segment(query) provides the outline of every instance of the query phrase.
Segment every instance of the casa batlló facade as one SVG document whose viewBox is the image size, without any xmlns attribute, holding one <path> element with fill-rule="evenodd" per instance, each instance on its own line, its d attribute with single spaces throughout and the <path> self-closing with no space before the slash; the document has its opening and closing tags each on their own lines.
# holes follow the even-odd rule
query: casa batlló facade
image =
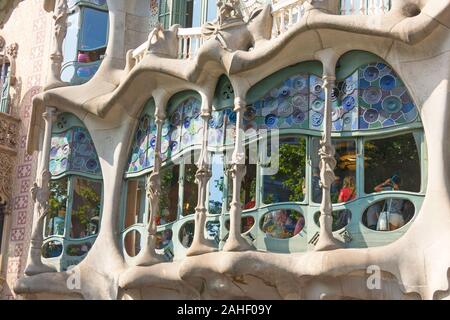
<svg viewBox="0 0 450 320">
<path fill-rule="evenodd" d="M 439 299 L 449 299 L 450 225 L 448 122 L 450 62 L 450 1 L 446 0 L 196 0 L 190 1 L 168 0 L 28 0 L 1 1 L 0 60 L 1 65 L 0 160 L 1 297 L 7 299 Z"/>
</svg>

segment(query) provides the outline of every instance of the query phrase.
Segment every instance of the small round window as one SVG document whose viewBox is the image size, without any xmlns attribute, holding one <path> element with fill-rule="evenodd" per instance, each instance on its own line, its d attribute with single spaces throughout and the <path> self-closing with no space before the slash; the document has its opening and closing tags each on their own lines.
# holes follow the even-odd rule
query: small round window
<svg viewBox="0 0 450 320">
<path fill-rule="evenodd" d="M 242 217 L 241 222 L 241 233 L 245 233 L 249 231 L 253 226 L 255 222 L 255 220 L 252 216 L 248 216 L 246 217 Z M 227 220 L 225 224 L 226 229 L 229 230 L 230 226 L 230 220 Z"/>
<path fill-rule="evenodd" d="M 166 247 L 171 241 L 173 236 L 173 233 L 171 229 L 166 229 L 166 230 L 159 232 L 156 235 L 156 249 L 162 249 Z"/>
<path fill-rule="evenodd" d="M 351 211 L 347 209 L 342 210 L 332 211 L 333 220 L 332 229 L 333 232 L 342 229 L 347 226 L 350 222 L 352 215 Z M 320 222 L 319 220 L 320 216 L 320 212 L 316 212 L 314 216 L 314 221 L 316 225 L 320 227 Z"/>
<path fill-rule="evenodd" d="M 130 230 L 126 235 L 124 239 L 124 246 L 125 250 L 129 257 L 134 257 L 138 255 L 141 249 L 141 234 L 136 230 Z"/>
<path fill-rule="evenodd" d="M 62 254 L 63 248 L 63 244 L 59 241 L 54 240 L 56 241 L 50 241 L 44 244 L 42 250 L 42 256 L 45 258 L 54 258 L 58 257 Z"/>
<path fill-rule="evenodd" d="M 180 228 L 179 237 L 179 239 L 181 243 L 185 248 L 189 248 L 191 246 L 193 239 L 195 226 L 194 221 L 188 221 Z"/>
<path fill-rule="evenodd" d="M 286 239 L 291 238 L 300 233 L 303 229 L 305 225 L 305 219 L 303 215 L 299 212 L 293 210 L 279 209 L 281 210 L 271 211 L 264 215 L 261 221 L 261 230 L 269 236 L 279 239 Z"/>
<path fill-rule="evenodd" d="M 413 203 L 407 199 L 395 198 L 389 198 L 376 202 L 366 209 L 363 215 L 362 222 L 364 225 L 370 229 L 378 231 L 394 231 L 406 225 L 413 217 L 415 213 L 415 207 Z"/>
<path fill-rule="evenodd" d="M 88 253 L 92 246 L 92 244 L 88 242 L 80 244 L 72 244 L 68 246 L 66 251 L 68 256 L 74 256 L 79 257 L 83 256 Z"/>
</svg>

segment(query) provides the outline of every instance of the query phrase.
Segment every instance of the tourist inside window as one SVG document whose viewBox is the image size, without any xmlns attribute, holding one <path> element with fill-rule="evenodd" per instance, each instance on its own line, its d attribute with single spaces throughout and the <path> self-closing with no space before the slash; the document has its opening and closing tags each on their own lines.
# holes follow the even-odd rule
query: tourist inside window
<svg viewBox="0 0 450 320">
<path fill-rule="evenodd" d="M 421 183 L 421 171 L 418 142 L 412 132 L 407 134 L 399 135 L 392 137 L 373 140 L 367 140 L 364 144 L 365 172 L 364 176 L 365 186 L 365 192 L 369 194 L 371 193 L 385 191 L 401 191 L 420 192 Z"/>
<path fill-rule="evenodd" d="M 72 8 L 67 20 L 67 30 L 63 45 L 63 53 L 64 59 L 60 77 L 63 81 L 78 85 L 88 81 L 97 71 L 101 61 L 105 55 L 108 38 L 109 20 L 109 15 L 103 2 L 95 1 L 102 4 L 93 3 L 93 6 L 87 6 L 80 3 L 75 7 Z"/>
<path fill-rule="evenodd" d="M 334 171 L 336 179 L 332 184 L 330 189 L 331 197 L 333 203 L 342 203 L 351 201 L 357 198 L 356 179 L 356 163 L 357 159 L 356 144 L 356 140 L 340 140 L 336 139 L 332 140 L 332 144 L 335 149 L 335 157 L 337 165 Z M 322 197 L 322 190 L 320 186 L 320 158 L 318 154 L 320 146 L 320 138 L 312 138 L 312 149 L 313 151 L 311 155 L 312 171 L 311 187 L 312 201 L 315 203 L 321 203 Z"/>
<path fill-rule="evenodd" d="M 370 206 L 363 214 L 363 224 L 370 229 L 378 231 L 394 231 L 404 226 L 414 217 L 415 211 L 414 205 L 410 200 L 399 198 L 389 198 L 377 202 Z"/>
<path fill-rule="evenodd" d="M 264 233 L 269 236 L 274 238 L 283 239 L 287 239 L 292 237 L 300 233 L 303 229 L 305 225 L 305 220 L 303 215 L 299 212 L 292 210 L 281 209 L 279 210 L 273 211 L 266 214 L 261 221 L 261 228 Z"/>
</svg>

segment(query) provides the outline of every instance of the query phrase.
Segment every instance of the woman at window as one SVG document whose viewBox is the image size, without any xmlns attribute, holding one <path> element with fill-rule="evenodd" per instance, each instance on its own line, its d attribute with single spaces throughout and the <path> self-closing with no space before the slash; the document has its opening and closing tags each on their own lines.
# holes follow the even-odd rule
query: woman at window
<svg viewBox="0 0 450 320">
<path fill-rule="evenodd" d="M 344 178 L 342 190 L 341 188 L 338 198 L 338 202 L 342 203 L 343 202 L 347 202 L 352 200 L 356 198 L 355 184 L 354 177 L 352 176 L 348 176 Z"/>
</svg>

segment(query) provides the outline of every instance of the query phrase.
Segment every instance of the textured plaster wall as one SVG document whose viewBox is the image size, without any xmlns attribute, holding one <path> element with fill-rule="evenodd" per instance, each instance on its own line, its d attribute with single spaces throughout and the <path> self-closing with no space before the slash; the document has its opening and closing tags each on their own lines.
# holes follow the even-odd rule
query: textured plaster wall
<svg viewBox="0 0 450 320">
<path fill-rule="evenodd" d="M 18 86 L 20 90 L 20 99 L 12 106 L 13 114 L 21 119 L 17 150 L 16 165 L 12 173 L 13 178 L 11 227 L 9 239 L 9 249 L 7 255 L 6 267 L 2 275 L 6 277 L 7 282 L 0 291 L 0 299 L 13 299 L 14 295 L 11 288 L 22 274 L 25 267 L 30 238 L 33 215 L 33 206 L 30 194 L 30 189 L 35 178 L 36 164 L 36 155 L 29 156 L 26 151 L 26 141 L 32 106 L 32 98 L 41 91 L 42 87 L 45 83 L 49 62 L 49 56 L 52 33 L 52 17 L 42 9 L 42 0 L 27 0 L 19 3 L 7 22 L 0 31 L 0 35 L 5 38 L 7 45 L 15 42 L 19 44 L 16 75 L 19 81 Z"/>
</svg>

